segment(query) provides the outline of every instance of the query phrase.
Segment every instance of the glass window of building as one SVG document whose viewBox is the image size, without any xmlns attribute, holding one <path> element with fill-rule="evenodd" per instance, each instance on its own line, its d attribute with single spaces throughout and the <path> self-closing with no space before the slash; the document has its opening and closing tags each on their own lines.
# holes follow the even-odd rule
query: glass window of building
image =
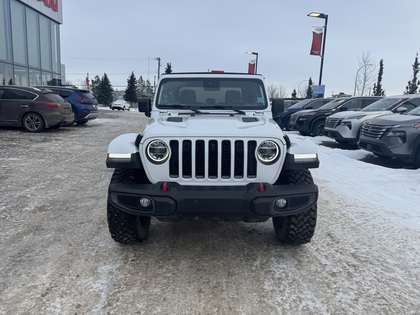
<svg viewBox="0 0 420 315">
<path fill-rule="evenodd" d="M 27 86 L 29 85 L 28 74 L 28 68 L 26 67 L 14 66 L 14 84 L 17 85 L 23 86 Z"/>
<path fill-rule="evenodd" d="M 8 85 L 13 84 L 13 69 L 12 65 L 3 63 L 0 62 L 0 85 Z"/>
<path fill-rule="evenodd" d="M 29 84 L 30 86 L 41 85 L 42 83 L 41 77 L 41 73 L 40 70 L 37 70 L 29 68 Z"/>
<path fill-rule="evenodd" d="M 40 48 L 39 29 L 39 25 L 38 20 L 39 14 L 31 9 L 27 8 L 26 12 L 27 22 L 27 33 L 28 51 L 28 55 L 29 67 L 40 68 Z"/>
<path fill-rule="evenodd" d="M 52 69 L 52 62 L 51 64 L 52 59 L 51 38 L 51 31 L 50 20 L 45 17 L 41 15 L 39 16 L 40 22 L 40 33 L 41 55 L 41 65 L 42 69 L 51 71 Z"/>
<path fill-rule="evenodd" d="M 61 67 L 60 49 L 59 38 L 59 26 L 57 23 L 51 22 L 51 26 L 52 52 L 52 60 L 53 72 L 58 73 L 60 73 Z"/>
<path fill-rule="evenodd" d="M 23 65 L 27 65 L 27 58 L 26 35 L 26 29 L 25 7 L 21 4 L 16 1 L 11 1 L 10 5 L 11 5 L 12 42 L 13 52 L 13 59 L 14 63 L 22 64 Z"/>
<path fill-rule="evenodd" d="M 10 31 L 11 33 L 10 26 L 10 21 L 8 12 L 9 12 L 7 4 L 8 4 L 8 1 L 2 0 L 0 0 L 0 60 L 11 62 L 11 50 Z"/>
</svg>

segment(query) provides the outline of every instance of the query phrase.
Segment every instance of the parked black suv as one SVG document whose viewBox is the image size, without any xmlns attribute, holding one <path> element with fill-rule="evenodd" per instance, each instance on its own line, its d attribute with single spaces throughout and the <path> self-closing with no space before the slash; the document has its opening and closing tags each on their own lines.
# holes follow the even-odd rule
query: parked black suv
<svg viewBox="0 0 420 315">
<path fill-rule="evenodd" d="M 348 97 L 335 99 L 316 110 L 303 110 L 291 115 L 289 127 L 292 130 L 296 130 L 300 132 L 300 134 L 305 135 L 322 136 L 325 124 L 326 117 L 340 111 L 355 110 L 359 110 L 376 101 L 383 97 L 379 96 L 361 96 L 359 97 Z"/>
<path fill-rule="evenodd" d="M 332 98 L 315 98 L 311 99 L 305 99 L 298 102 L 294 104 L 289 108 L 285 108 L 284 112 L 273 118 L 281 128 L 286 130 L 290 130 L 289 126 L 290 120 L 291 115 L 299 111 L 306 109 L 317 109 L 329 102 L 332 101 Z"/>
<path fill-rule="evenodd" d="M 44 86 L 41 88 L 47 88 L 53 91 L 58 94 L 72 105 L 72 107 L 75 117 L 75 122 L 78 124 L 84 124 L 93 119 L 97 118 L 98 114 L 98 103 L 95 97 L 88 90 L 80 89 L 75 87 L 53 86 Z"/>
</svg>

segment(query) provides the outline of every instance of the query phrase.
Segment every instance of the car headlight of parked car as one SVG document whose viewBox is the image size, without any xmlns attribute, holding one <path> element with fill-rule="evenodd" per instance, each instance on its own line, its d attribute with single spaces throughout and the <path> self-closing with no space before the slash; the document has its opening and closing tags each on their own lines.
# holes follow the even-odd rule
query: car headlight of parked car
<svg viewBox="0 0 420 315">
<path fill-rule="evenodd" d="M 350 130 L 352 129 L 352 125 L 350 121 L 342 121 L 338 124 L 341 126 L 344 126 L 348 128 Z"/>
<path fill-rule="evenodd" d="M 157 164 L 161 164 L 165 162 L 168 159 L 169 155 L 169 149 L 167 145 L 164 141 L 157 139 L 158 140 L 153 140 L 147 145 L 146 149 L 146 153 L 147 157 L 152 163 Z"/>
<path fill-rule="evenodd" d="M 404 143 L 406 140 L 406 135 L 405 131 L 391 130 L 385 135 L 388 137 L 396 137 L 400 139 L 400 141 Z"/>
<path fill-rule="evenodd" d="M 259 161 L 264 164 L 270 164 L 275 162 L 278 158 L 280 154 L 280 150 L 278 145 L 274 141 L 268 140 L 261 142 L 257 149 L 257 156 Z"/>
</svg>

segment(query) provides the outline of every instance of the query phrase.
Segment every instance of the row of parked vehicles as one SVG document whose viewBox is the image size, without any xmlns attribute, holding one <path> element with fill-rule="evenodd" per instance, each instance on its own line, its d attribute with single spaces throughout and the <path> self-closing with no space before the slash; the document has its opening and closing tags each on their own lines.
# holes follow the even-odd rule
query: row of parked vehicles
<svg viewBox="0 0 420 315">
<path fill-rule="evenodd" d="M 420 94 L 397 95 L 399 96 L 373 97 L 349 97 L 333 99 L 307 99 L 293 105 L 275 118 L 276 122 L 285 130 L 297 130 L 301 134 L 307 136 L 327 136 L 342 144 L 356 145 L 379 156 L 393 158 L 407 162 L 420 168 Z"/>
<path fill-rule="evenodd" d="M 90 120 L 97 118 L 98 114 L 98 102 L 88 90 L 79 89 L 75 87 L 57 86 L 42 86 L 30 87 L 7 85 L 9 86 L 0 86 L 0 126 L 6 126 L 21 127 L 30 132 L 39 132 L 47 128 L 58 128 L 62 126 L 70 126 L 75 123 L 81 125 L 85 124 Z"/>
</svg>

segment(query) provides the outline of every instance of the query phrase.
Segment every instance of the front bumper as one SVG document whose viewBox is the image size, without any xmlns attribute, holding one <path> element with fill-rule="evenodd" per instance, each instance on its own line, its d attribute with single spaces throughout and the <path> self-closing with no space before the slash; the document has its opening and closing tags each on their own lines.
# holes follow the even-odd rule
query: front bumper
<svg viewBox="0 0 420 315">
<path fill-rule="evenodd" d="M 290 129 L 296 131 L 298 131 L 303 134 L 310 134 L 311 132 L 310 126 L 308 120 L 301 120 L 297 119 L 294 123 L 290 123 Z"/>
<path fill-rule="evenodd" d="M 252 183 L 245 186 L 183 186 L 174 182 L 166 183 L 161 182 L 154 184 L 133 184 L 111 183 L 108 192 L 108 199 L 111 204 L 123 211 L 131 214 L 151 216 L 164 219 L 201 218 L 216 218 L 222 220 L 255 221 L 264 221 L 272 217 L 292 215 L 304 212 L 316 204 L 318 196 L 318 187 L 314 184 L 288 185 L 276 185 Z M 151 205 L 145 208 L 140 205 L 140 198 L 147 198 L 151 200 Z M 280 208 L 275 205 L 278 198 L 284 198 L 287 206 Z"/>
<path fill-rule="evenodd" d="M 359 148 L 369 151 L 378 155 L 410 162 L 414 161 L 415 153 L 414 147 L 414 142 L 407 142 L 398 144 L 394 144 L 392 147 L 388 145 L 382 141 L 378 141 L 365 139 L 360 139 L 358 143 Z M 395 139 L 387 139 L 391 141 Z"/>
</svg>

